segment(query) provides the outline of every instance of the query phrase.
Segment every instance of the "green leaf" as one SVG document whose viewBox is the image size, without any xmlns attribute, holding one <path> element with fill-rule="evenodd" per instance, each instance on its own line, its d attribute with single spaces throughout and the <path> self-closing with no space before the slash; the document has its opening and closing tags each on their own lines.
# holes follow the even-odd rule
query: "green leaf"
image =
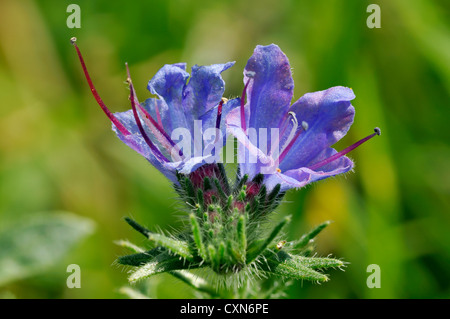
<svg viewBox="0 0 450 319">
<path fill-rule="evenodd" d="M 118 240 L 118 241 L 113 242 L 119 246 L 126 248 L 132 252 L 137 253 L 142 253 L 146 251 L 142 248 L 132 243 L 127 240 Z"/>
<path fill-rule="evenodd" d="M 342 267 L 344 266 L 344 262 L 338 259 L 330 258 L 313 257 L 293 256 L 291 255 L 292 258 L 295 259 L 295 262 L 312 269 L 318 269 L 337 268 Z"/>
<path fill-rule="evenodd" d="M 227 175 L 223 163 L 219 163 L 217 164 L 219 169 L 221 179 L 220 180 L 224 188 L 223 187 L 223 191 L 227 194 L 231 193 L 230 192 L 230 184 L 229 186 Z"/>
<path fill-rule="evenodd" d="M 244 258 L 245 252 L 247 248 L 246 226 L 246 219 L 244 215 L 240 215 L 237 222 L 237 228 L 236 226 L 237 232 L 237 236 L 238 248 Z"/>
<path fill-rule="evenodd" d="M 131 299 L 150 299 L 150 298 L 139 291 L 130 287 L 124 286 L 125 287 L 121 287 L 118 291 L 120 291 L 118 292 L 130 298 Z"/>
<path fill-rule="evenodd" d="M 161 249 L 157 248 L 145 252 L 128 255 L 122 256 L 117 259 L 117 262 L 122 265 L 136 266 L 140 266 L 147 263 L 153 259 L 158 255 L 161 254 Z"/>
<path fill-rule="evenodd" d="M 203 278 L 196 276 L 193 274 L 185 270 L 180 270 L 178 271 L 174 271 L 168 272 L 172 275 L 180 280 L 184 282 L 196 290 L 202 292 L 206 293 L 210 295 L 210 297 L 217 297 L 219 296 L 217 290 L 210 286 Z"/>
<path fill-rule="evenodd" d="M 290 278 L 300 280 L 298 279 L 313 281 L 324 282 L 328 281 L 328 277 L 323 274 L 301 265 L 291 262 L 287 262 L 269 264 L 269 268 L 265 271 L 267 271 L 285 278 Z"/>
<path fill-rule="evenodd" d="M 166 272 L 177 270 L 198 268 L 200 265 L 190 263 L 184 260 L 178 256 L 172 256 L 168 254 L 161 254 L 151 261 L 140 267 L 129 276 L 128 280 L 132 283 L 142 279 L 147 278 L 153 275 Z"/>
<path fill-rule="evenodd" d="M 207 258 L 207 254 L 206 249 L 203 242 L 200 226 L 195 215 L 191 213 L 190 216 L 191 228 L 194 240 L 194 242 L 197 248 L 198 254 L 201 258 L 205 260 Z"/>
<path fill-rule="evenodd" d="M 87 236 L 93 233 L 95 226 L 92 220 L 71 213 L 63 212 L 47 213 L 34 213 L 26 219 L 4 227 L 0 232 L 0 285 L 16 280 L 31 276 L 47 270 L 64 257 L 76 244 Z"/>
<path fill-rule="evenodd" d="M 145 236 L 151 241 L 155 243 L 156 245 L 161 246 L 180 256 L 191 261 L 195 258 L 189 248 L 189 246 L 187 242 L 171 238 L 161 234 L 151 232 L 151 231 L 139 224 L 135 221 L 130 218 L 126 217 L 125 219 L 127 223 L 131 226 L 136 230 Z"/>
<path fill-rule="evenodd" d="M 306 257 L 291 255 L 285 252 L 281 251 L 274 257 L 267 260 L 267 265 L 263 266 L 264 270 L 283 277 L 322 282 L 328 281 L 328 277 L 320 272 L 315 271 L 315 269 L 325 269 L 329 268 L 340 267 L 344 265 L 344 263 L 338 259 L 326 258 L 320 258 Z"/>
<path fill-rule="evenodd" d="M 266 239 L 264 239 L 254 242 L 255 244 L 250 247 L 247 254 L 247 263 L 251 262 L 267 249 L 268 247 L 280 232 L 285 225 L 289 222 L 290 222 L 291 218 L 290 216 L 287 216 L 281 220 L 274 228 L 270 234 Z"/>
<path fill-rule="evenodd" d="M 148 239 L 158 245 L 166 248 L 172 252 L 188 260 L 193 261 L 194 257 L 192 253 L 189 248 L 189 246 L 187 242 L 167 237 L 163 235 L 155 233 L 151 233 L 148 237 Z"/>
<path fill-rule="evenodd" d="M 295 249 L 301 249 L 303 248 L 314 238 L 325 228 L 331 223 L 331 221 L 327 221 L 325 222 L 320 224 L 313 229 L 309 232 L 301 237 L 299 240 L 292 243 L 292 248 Z"/>
</svg>

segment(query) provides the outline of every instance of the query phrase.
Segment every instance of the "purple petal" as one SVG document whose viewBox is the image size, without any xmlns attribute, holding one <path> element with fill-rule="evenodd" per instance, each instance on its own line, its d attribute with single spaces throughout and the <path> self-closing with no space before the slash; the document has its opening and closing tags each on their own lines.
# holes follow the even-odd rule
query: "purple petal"
<svg viewBox="0 0 450 319">
<path fill-rule="evenodd" d="M 304 169 L 290 170 L 288 175 L 283 173 L 278 173 L 267 175 L 264 181 L 268 191 L 270 191 L 278 184 L 282 185 L 280 191 L 284 192 L 290 189 L 295 188 L 300 188 L 306 185 L 311 182 L 311 176 L 310 172 L 304 170 Z"/>
<path fill-rule="evenodd" d="M 300 188 L 305 186 L 310 183 L 333 176 L 348 172 L 353 168 L 353 163 L 349 158 L 344 156 L 326 165 L 315 171 L 312 170 L 306 167 L 302 167 L 278 173 L 267 175 L 264 183 L 269 191 L 278 184 L 281 184 L 281 191 L 286 191 L 292 188 Z M 325 150 L 317 157 L 319 161 L 329 157 L 338 152 L 331 148 Z"/>
<path fill-rule="evenodd" d="M 180 64 L 166 65 L 160 69 L 154 77 L 148 82 L 148 88 L 151 93 L 158 95 L 161 100 L 168 106 L 165 109 L 170 120 L 164 128 L 170 137 L 172 131 L 176 128 L 182 127 L 185 128 L 190 128 L 190 123 L 187 123 L 185 114 L 182 105 L 183 93 L 189 75 L 185 70 L 186 65 L 183 63 L 178 63 Z"/>
<path fill-rule="evenodd" d="M 149 147 L 140 133 L 135 121 L 132 110 L 127 110 L 129 111 L 114 113 L 117 118 L 127 129 L 131 134 L 125 137 L 120 131 L 118 131 L 115 125 L 111 125 L 113 130 L 121 141 L 144 157 L 154 166 L 166 176 L 170 181 L 177 182 L 175 171 L 170 168 L 166 166 L 166 163 L 161 162 L 151 151 L 150 147 Z"/>
<path fill-rule="evenodd" d="M 221 73 L 234 65 L 234 62 L 230 62 L 225 64 L 216 64 L 208 66 L 200 66 L 196 65 L 192 67 L 191 76 L 188 83 L 183 92 L 183 103 L 184 109 L 187 114 L 192 114 L 192 118 L 197 118 L 212 108 L 218 105 L 223 95 L 225 88 L 225 83 L 221 76 Z"/>
<path fill-rule="evenodd" d="M 308 126 L 307 130 L 302 132 L 297 139 L 290 150 L 282 161 L 280 168 L 283 172 L 296 168 L 305 167 L 319 161 L 317 159 L 322 152 L 341 139 L 347 132 L 353 122 L 355 109 L 350 102 L 355 96 L 350 88 L 342 87 L 334 87 L 327 90 L 306 94 L 293 104 L 290 110 L 295 112 L 298 122 L 306 122 Z"/>
<path fill-rule="evenodd" d="M 279 127 L 282 119 L 289 110 L 290 103 L 293 95 L 294 84 L 288 59 L 278 46 L 273 44 L 268 46 L 257 46 L 249 60 L 244 71 L 244 84 L 248 81 L 250 75 L 252 78 L 247 89 L 247 102 L 250 106 L 250 115 L 249 126 L 258 130 L 260 127 L 269 129 L 275 127 Z"/>
<path fill-rule="evenodd" d="M 311 172 L 312 177 L 312 181 L 315 181 L 340 174 L 345 173 L 353 169 L 354 164 L 347 156 L 343 156 L 315 170 Z M 317 162 L 321 161 L 337 153 L 336 149 L 328 148 L 324 150 L 316 157 L 314 161 Z"/>
<path fill-rule="evenodd" d="M 174 127 L 176 128 L 176 124 L 173 123 L 173 119 L 170 115 L 169 109 L 166 103 L 162 100 L 158 98 L 148 98 L 141 104 L 144 108 L 152 117 L 156 121 L 157 121 L 164 130 L 170 137 L 171 133 L 171 128 Z"/>
</svg>

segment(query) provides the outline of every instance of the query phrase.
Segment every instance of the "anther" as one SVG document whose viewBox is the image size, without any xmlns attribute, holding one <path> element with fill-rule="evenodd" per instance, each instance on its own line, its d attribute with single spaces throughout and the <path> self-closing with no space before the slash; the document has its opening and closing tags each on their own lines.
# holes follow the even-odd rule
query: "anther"
<svg viewBox="0 0 450 319">
<path fill-rule="evenodd" d="M 307 131 L 309 127 L 309 125 L 306 121 L 302 121 L 301 124 L 302 127 L 304 131 Z"/>
<path fill-rule="evenodd" d="M 252 71 L 247 71 L 245 75 L 246 76 L 249 78 L 253 78 L 256 74 L 256 72 Z"/>
</svg>

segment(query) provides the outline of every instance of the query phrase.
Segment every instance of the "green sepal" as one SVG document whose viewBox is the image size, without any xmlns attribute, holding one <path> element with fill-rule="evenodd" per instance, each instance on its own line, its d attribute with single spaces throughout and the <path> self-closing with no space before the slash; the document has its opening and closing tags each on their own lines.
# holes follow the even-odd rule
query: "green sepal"
<svg viewBox="0 0 450 319">
<path fill-rule="evenodd" d="M 203 187 L 204 191 L 208 191 L 208 190 L 212 189 L 211 179 L 208 177 L 204 177 L 203 182 Z"/>
<path fill-rule="evenodd" d="M 267 199 L 267 204 L 266 208 L 268 212 L 270 212 L 278 206 L 280 200 L 284 195 L 285 194 L 280 192 L 281 188 L 281 184 L 277 184 L 272 191 L 268 194 Z"/>
<path fill-rule="evenodd" d="M 230 184 L 229 186 L 227 175 L 223 163 L 217 163 L 221 177 L 221 181 L 224 188 L 223 190 L 226 194 L 230 194 Z"/>
<path fill-rule="evenodd" d="M 219 180 L 216 178 L 214 178 L 213 181 L 220 196 L 223 202 L 227 200 L 227 196 L 222 187 Z"/>
<path fill-rule="evenodd" d="M 261 173 L 257 174 L 253 179 L 252 182 L 253 182 L 259 185 L 262 183 L 264 179 L 264 175 Z"/>
<path fill-rule="evenodd" d="M 204 195 L 203 191 L 199 188 L 198 190 L 197 188 L 197 201 L 200 206 L 200 207 L 204 208 Z"/>
<path fill-rule="evenodd" d="M 237 184 L 235 188 L 235 190 L 236 190 L 240 191 L 242 187 L 247 181 L 249 177 L 248 174 L 246 174 L 240 179 L 239 179 Z"/>
<path fill-rule="evenodd" d="M 244 256 L 245 258 L 245 253 L 247 246 L 246 227 L 246 220 L 244 215 L 240 215 L 237 222 L 237 238 L 239 250 L 243 258 Z"/>
<path fill-rule="evenodd" d="M 195 244 L 198 252 L 198 254 L 202 259 L 206 259 L 207 258 L 207 254 L 206 249 L 203 242 L 200 226 L 197 219 L 194 214 L 191 213 L 189 217 L 190 219 L 192 233 L 194 241 Z"/>
<path fill-rule="evenodd" d="M 194 187 L 191 181 L 188 177 L 185 177 L 183 186 L 190 203 L 193 204 L 195 203 L 195 192 Z"/>
</svg>

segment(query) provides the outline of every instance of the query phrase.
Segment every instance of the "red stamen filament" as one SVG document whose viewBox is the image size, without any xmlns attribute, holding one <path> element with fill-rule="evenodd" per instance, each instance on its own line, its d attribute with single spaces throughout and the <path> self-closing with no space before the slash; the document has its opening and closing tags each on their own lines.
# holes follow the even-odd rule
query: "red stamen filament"
<svg viewBox="0 0 450 319">
<path fill-rule="evenodd" d="M 246 132 L 246 126 L 245 111 L 245 107 L 244 109 L 245 103 L 246 91 L 248 86 L 251 79 L 252 78 L 248 78 L 247 82 L 244 87 L 241 99 L 240 111 L 241 123 L 241 127 L 244 132 Z"/>
<path fill-rule="evenodd" d="M 222 115 L 223 104 L 228 101 L 227 100 L 226 98 L 222 98 L 220 102 L 219 103 L 217 112 L 216 123 L 216 136 L 214 141 L 214 145 L 219 139 L 221 117 Z"/>
<path fill-rule="evenodd" d="M 100 97 L 93 83 L 89 74 L 82 55 L 76 43 L 76 38 L 72 38 L 71 41 L 75 48 L 84 73 L 86 79 L 93 95 L 95 99 L 104 112 L 111 121 L 121 133 L 125 136 L 127 136 L 131 134 L 125 127 L 113 114 L 104 103 Z"/>
<path fill-rule="evenodd" d="M 134 117 L 139 130 L 142 136 L 147 144 L 150 148 L 153 153 L 160 161 L 165 162 L 169 162 L 167 159 L 159 150 L 153 143 L 148 136 L 143 127 L 140 119 L 138 115 L 138 114 L 135 101 L 137 100 L 136 97 L 134 87 L 133 85 L 130 77 L 128 77 L 127 81 L 128 81 L 130 89 L 130 99 Z"/>
<path fill-rule="evenodd" d="M 222 98 L 218 106 L 218 108 L 216 120 L 216 129 L 219 129 L 220 127 L 221 118 L 223 105 L 227 100 L 224 98 Z"/>
<path fill-rule="evenodd" d="M 278 162 L 280 163 L 285 157 L 295 142 L 299 136 L 303 131 L 302 129 L 299 129 L 296 133 L 295 135 L 289 143 L 282 151 L 282 152 L 278 158 Z"/>
<path fill-rule="evenodd" d="M 380 129 L 378 127 L 374 129 L 374 133 L 360 140 L 352 145 L 337 153 L 324 160 L 321 161 L 309 167 L 308 168 L 312 170 L 315 170 L 332 162 L 341 157 L 345 155 L 359 146 L 372 138 L 377 135 L 380 135 L 381 133 Z"/>
</svg>

